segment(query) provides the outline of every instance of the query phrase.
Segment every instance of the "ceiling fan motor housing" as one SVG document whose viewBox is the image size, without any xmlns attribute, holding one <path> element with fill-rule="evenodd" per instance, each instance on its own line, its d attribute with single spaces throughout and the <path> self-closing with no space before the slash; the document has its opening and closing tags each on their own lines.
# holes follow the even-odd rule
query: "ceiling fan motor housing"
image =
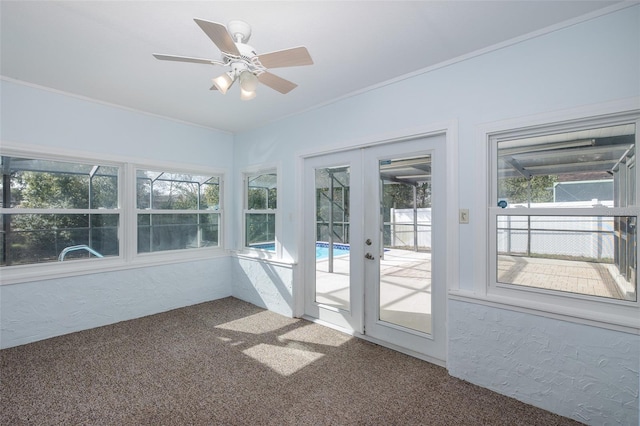
<svg viewBox="0 0 640 426">
<path fill-rule="evenodd" d="M 228 31 L 236 43 L 247 43 L 251 35 L 251 28 L 249 24 L 243 21 L 239 20 L 231 20 L 227 25 Z"/>
<path fill-rule="evenodd" d="M 241 55 L 239 60 L 234 57 L 225 57 L 226 61 L 228 61 L 232 71 L 235 76 L 237 76 L 243 71 L 249 71 L 257 75 L 261 70 L 259 66 L 253 61 L 257 54 L 254 49 L 250 46 L 246 44 L 240 43 L 235 43 Z"/>
<path fill-rule="evenodd" d="M 252 46 L 242 43 L 236 43 L 236 45 L 241 55 L 241 58 L 251 62 L 256 55 L 257 57 L 257 53 Z"/>
</svg>

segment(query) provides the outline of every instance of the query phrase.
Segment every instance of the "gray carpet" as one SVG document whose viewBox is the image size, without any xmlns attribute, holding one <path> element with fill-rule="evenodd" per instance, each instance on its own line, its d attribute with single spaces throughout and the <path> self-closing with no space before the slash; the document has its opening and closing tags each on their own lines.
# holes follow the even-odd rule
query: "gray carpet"
<svg viewBox="0 0 640 426">
<path fill-rule="evenodd" d="M 67 335 L 0 351 L 0 425 L 75 425 L 418 425 L 570 425 L 578 423 L 448 376 L 445 369 L 303 320 L 286 318 L 233 298 L 228 298 L 138 319 Z"/>
</svg>

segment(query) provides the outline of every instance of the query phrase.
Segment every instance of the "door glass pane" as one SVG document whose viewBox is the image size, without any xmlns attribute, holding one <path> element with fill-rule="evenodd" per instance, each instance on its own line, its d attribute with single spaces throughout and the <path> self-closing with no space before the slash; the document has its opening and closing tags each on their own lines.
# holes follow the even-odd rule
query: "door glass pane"
<svg viewBox="0 0 640 426">
<path fill-rule="evenodd" d="M 315 302 L 346 310 L 350 310 L 350 282 L 349 229 L 350 181 L 350 169 L 347 165 L 340 167 L 315 169 L 315 182 L 316 240 L 315 244 L 316 262 L 316 273 Z"/>
<path fill-rule="evenodd" d="M 380 320 L 422 332 L 431 334 L 431 283 L 432 279 L 431 258 L 432 225 L 431 220 L 431 155 L 414 158 L 405 158 L 379 161 L 379 170 L 381 194 L 380 198 L 381 202 L 380 210 L 382 227 L 381 232 L 382 249 L 377 255 L 380 260 L 379 313 Z"/>
</svg>

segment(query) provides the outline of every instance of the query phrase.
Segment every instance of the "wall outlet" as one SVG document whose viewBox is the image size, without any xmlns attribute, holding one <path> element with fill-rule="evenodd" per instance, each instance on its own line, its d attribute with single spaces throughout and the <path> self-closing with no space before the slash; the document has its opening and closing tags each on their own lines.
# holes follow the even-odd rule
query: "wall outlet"
<svg viewBox="0 0 640 426">
<path fill-rule="evenodd" d="M 468 224 L 469 222 L 469 209 L 460 209 L 459 212 L 459 223 L 462 224 Z"/>
</svg>

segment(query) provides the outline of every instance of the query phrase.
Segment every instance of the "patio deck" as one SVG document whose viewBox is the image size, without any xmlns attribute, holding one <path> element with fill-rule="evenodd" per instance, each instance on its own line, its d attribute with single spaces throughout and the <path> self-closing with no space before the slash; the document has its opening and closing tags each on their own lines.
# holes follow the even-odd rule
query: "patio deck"
<svg viewBox="0 0 640 426">
<path fill-rule="evenodd" d="M 613 265 L 591 262 L 523 257 L 500 255 L 498 263 L 498 280 L 505 283 L 624 300 L 635 300 L 636 292 L 633 285 L 627 284 L 626 288 L 621 289 L 614 277 Z M 388 249 L 380 261 L 381 286 L 380 303 L 380 319 L 427 333 L 431 331 L 431 255 L 427 252 L 417 252 L 408 250 Z M 328 260 L 317 261 L 316 266 L 316 301 L 342 309 L 349 310 L 349 255 L 334 258 L 334 273 L 328 273 Z"/>
<path fill-rule="evenodd" d="M 579 261 L 501 255 L 498 259 L 498 278 L 499 282 L 553 290 L 625 300 L 635 299 L 635 289 L 629 287 L 623 291 L 616 283 L 614 276 L 613 265 L 603 263 Z"/>
</svg>

